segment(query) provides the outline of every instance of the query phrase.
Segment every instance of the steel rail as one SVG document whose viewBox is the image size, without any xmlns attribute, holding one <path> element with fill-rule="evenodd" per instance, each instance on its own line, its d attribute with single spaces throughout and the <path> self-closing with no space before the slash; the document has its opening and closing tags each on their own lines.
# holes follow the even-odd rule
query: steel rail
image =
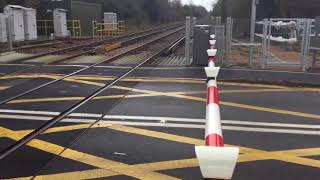
<svg viewBox="0 0 320 180">
<path fill-rule="evenodd" d="M 73 46 L 65 48 L 52 51 L 34 55 L 30 57 L 25 57 L 14 60 L 12 63 L 20 63 L 20 62 L 36 58 L 42 57 L 48 55 L 60 53 L 62 53 L 67 51 L 71 51 L 80 48 L 82 48 L 90 46 L 94 46 L 99 45 L 105 43 L 109 41 L 116 41 L 123 38 L 126 38 L 134 36 L 148 32 L 156 30 L 158 30 L 158 28 L 154 28 L 148 30 L 136 33 L 132 33 L 122 36 L 110 38 L 108 38 L 101 40 L 78 45 Z M 169 25 L 171 26 L 164 27 L 160 27 L 159 29 L 164 29 L 172 26 L 174 25 Z"/>
<path fill-rule="evenodd" d="M 166 47 L 155 53 L 150 57 L 145 60 L 132 68 L 126 72 L 119 76 L 111 82 L 102 87 L 76 104 L 64 111 L 52 119 L 48 121 L 41 126 L 25 136 L 7 148 L 0 152 L 0 160 L 3 159 L 23 146 L 44 132 L 54 125 L 62 120 L 76 110 L 88 102 L 92 99 L 111 87 L 112 86 L 131 73 L 149 61 L 157 57 L 163 53 L 168 47 Z M 167 37 L 179 31 L 175 31 L 174 33 L 171 33 L 167 35 L 163 36 L 157 40 Z"/>
<path fill-rule="evenodd" d="M 64 76 L 49 82 L 43 84 L 26 91 L 11 97 L 5 99 L 1 101 L 0 100 L 0 105 L 2 105 L 7 103 L 11 101 L 26 95 L 45 87 L 58 82 L 72 76 L 87 70 L 91 68 L 106 62 L 109 62 L 114 60 L 131 52 L 139 49 L 154 42 L 171 35 L 183 29 L 181 28 L 178 29 L 165 35 L 149 41 L 139 46 L 132 48 L 114 56 L 106 59 L 100 62 L 95 63 L 89 66 L 83 68 L 79 70 L 73 72 Z"/>
<path fill-rule="evenodd" d="M 136 33 L 133 33 L 129 35 L 114 38 L 110 38 L 109 41 L 115 41 L 123 38 L 123 39 L 131 37 L 133 38 L 131 38 L 120 43 L 127 45 L 131 43 L 132 41 L 136 41 L 143 38 L 151 36 L 155 34 L 157 34 L 169 29 L 169 30 L 175 28 L 170 26 L 169 26 L 167 27 L 163 27 L 144 31 Z M 49 65 L 61 62 L 75 58 L 89 53 L 93 52 L 98 48 L 102 46 L 101 45 L 94 47 L 93 48 L 84 52 L 78 53 L 77 54 L 62 58 L 55 61 L 51 63 L 45 64 L 36 65 L 31 67 L 29 67 L 19 70 L 12 72 L 1 74 L 0 77 L 10 76 L 11 75 L 23 72 L 29 70 L 39 67 L 41 67 L 45 65 Z M 49 54 L 44 54 L 46 55 L 39 56 L 42 57 L 47 55 Z M 26 57 L 29 58 L 25 60 L 28 60 L 32 58 L 28 57 Z M 74 47 L 70 47 L 71 49 L 76 48 Z M 132 37 L 133 36 L 137 36 L 138 37 Z M 105 42 L 106 42 L 106 40 L 102 40 Z M 146 33 L 147 33 L 149 34 L 143 34 Z M 21 61 L 19 60 L 18 59 L 19 62 L 18 63 Z M 11 63 L 15 63 L 15 60 L 14 62 Z M 152 32 L 150 33 L 147 32 Z M 82 46 L 84 45 L 79 45 Z"/>
</svg>

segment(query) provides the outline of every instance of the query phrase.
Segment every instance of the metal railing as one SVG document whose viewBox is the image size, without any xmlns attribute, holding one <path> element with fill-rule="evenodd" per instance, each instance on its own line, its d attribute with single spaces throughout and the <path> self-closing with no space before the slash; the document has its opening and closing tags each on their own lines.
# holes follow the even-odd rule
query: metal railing
<svg viewBox="0 0 320 180">
<path fill-rule="evenodd" d="M 93 37 L 98 36 L 119 36 L 124 34 L 126 30 L 125 29 L 125 22 L 123 21 L 119 21 L 116 23 L 99 23 L 96 21 L 92 21 L 92 27 Z"/>
<path fill-rule="evenodd" d="M 50 36 L 50 34 L 54 33 L 54 27 L 53 20 L 37 20 L 37 28 L 40 35 L 49 36 Z M 67 28 L 70 32 L 71 34 L 69 35 L 76 37 L 82 36 L 81 23 L 81 21 L 79 20 L 67 20 Z"/>
</svg>

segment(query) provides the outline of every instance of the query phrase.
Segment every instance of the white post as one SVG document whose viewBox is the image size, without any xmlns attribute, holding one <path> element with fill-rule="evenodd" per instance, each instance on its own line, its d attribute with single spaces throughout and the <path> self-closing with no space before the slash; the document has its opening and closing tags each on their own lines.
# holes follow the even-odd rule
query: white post
<svg viewBox="0 0 320 180">
<path fill-rule="evenodd" d="M 191 48 L 190 41 L 191 43 L 191 19 L 188 15 L 186 18 L 186 24 L 185 28 L 186 32 L 184 33 L 186 33 L 185 44 L 185 56 L 187 64 L 191 65 L 191 56 L 190 52 Z"/>
<path fill-rule="evenodd" d="M 250 45 L 249 62 L 249 67 L 252 67 L 253 59 L 253 49 L 255 30 L 256 13 L 256 6 L 257 0 L 252 0 L 252 9 L 251 14 L 252 12 L 251 17 L 251 23 L 250 40 Z"/>
<path fill-rule="evenodd" d="M 7 35 L 8 47 L 9 51 L 12 51 L 13 50 L 12 35 L 12 31 L 11 29 L 12 17 L 10 13 L 6 19 Z"/>
</svg>

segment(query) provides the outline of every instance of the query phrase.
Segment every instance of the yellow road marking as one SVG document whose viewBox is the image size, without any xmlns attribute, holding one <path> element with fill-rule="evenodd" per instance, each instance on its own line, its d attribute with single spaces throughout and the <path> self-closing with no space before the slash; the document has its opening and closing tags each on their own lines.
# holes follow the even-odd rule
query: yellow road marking
<svg viewBox="0 0 320 180">
<path fill-rule="evenodd" d="M 39 98 L 29 99 L 25 99 L 13 100 L 7 103 L 7 104 L 11 104 L 26 103 L 43 102 L 49 102 L 66 101 L 74 101 L 81 100 L 85 97 L 63 97 L 61 98 Z"/>
<path fill-rule="evenodd" d="M 267 112 L 281 114 L 296 116 L 303 117 L 307 118 L 320 119 L 320 115 L 307 113 L 291 111 L 278 109 L 263 107 L 238 103 L 228 102 L 224 101 L 220 101 L 220 104 L 223 105 L 227 106 L 240 108 Z M 154 91 L 146 90 L 142 90 L 134 88 L 130 88 L 122 86 L 112 86 L 111 88 L 136 92 L 151 94 L 155 94 L 170 97 L 174 97 L 183 99 L 196 100 L 194 101 L 206 102 L 206 99 L 204 98 L 197 97 L 184 95 L 178 94 L 170 94 L 163 92 Z M 99 86 L 103 86 L 106 84 L 94 82 L 81 80 L 67 79 L 66 80 L 68 81 L 75 82 L 92 85 Z"/>
<path fill-rule="evenodd" d="M 0 86 L 0 91 L 3 90 L 9 89 L 11 87 L 9 86 Z"/>
<path fill-rule="evenodd" d="M 271 108 L 256 106 L 243 104 L 230 102 L 220 101 L 220 104 L 223 105 L 228 106 L 241 108 L 246 109 L 261 111 L 274 113 L 287 115 L 296 116 L 307 118 L 320 119 L 320 115 L 316 114 L 312 114 L 308 113 L 299 112 L 284 110 Z"/>
<path fill-rule="evenodd" d="M 220 104 L 226 106 L 235 107 L 245 109 L 261 111 L 266 112 L 281 114 L 289 115 L 293 116 L 297 116 L 307 118 L 320 119 L 320 115 L 316 114 L 314 114 L 299 112 L 284 110 L 271 108 L 256 106 L 252 105 L 248 105 L 239 103 L 228 102 L 224 101 L 220 101 Z M 207 101 L 206 98 L 197 97 L 184 95 L 172 94 L 162 93 L 163 96 L 175 97 L 177 98 L 193 100 L 202 102 L 206 102 Z M 137 89 L 133 88 L 129 88 L 121 86 L 113 86 L 113 88 L 125 90 L 129 90 L 129 89 L 134 92 L 147 93 L 159 93 L 161 92 L 154 91 Z"/>
<path fill-rule="evenodd" d="M 130 166 L 126 164 L 114 161 L 95 156 L 77 151 L 76 150 L 68 149 L 64 150 L 65 148 L 61 146 L 48 142 L 42 140 L 34 139 L 27 144 L 28 146 L 42 150 L 52 154 L 58 155 L 64 158 L 73 160 L 103 169 L 110 171 L 110 173 L 122 174 L 140 179 L 151 179 L 149 180 L 158 179 L 178 179 L 173 177 L 162 174 L 155 172 L 146 172 L 142 169 L 137 168 L 133 167 L 130 167 L 131 171 L 122 171 L 122 169 Z M 14 140 L 18 140 L 24 136 L 23 134 L 14 132 L 14 131 L 4 128 L 0 128 L 1 132 L 5 132 L 8 136 L 7 137 Z M 111 126 L 110 123 L 106 125 Z"/>
<path fill-rule="evenodd" d="M 85 98 L 84 96 L 82 97 L 67 97 L 41 98 L 37 98 L 23 99 L 13 100 L 7 103 L 8 104 L 28 103 L 45 102 L 74 101 L 79 101 Z M 104 100 L 106 99 L 131 98 L 146 97 L 163 96 L 164 91 L 159 93 L 148 93 L 136 95 L 127 95 L 123 94 L 115 95 L 102 96 L 98 96 L 92 99 L 93 100 Z M 244 93 L 249 93 L 270 92 L 285 92 L 296 91 L 292 89 L 255 89 L 253 90 L 222 90 L 218 92 L 221 94 L 225 94 Z M 199 94 L 203 94 L 208 93 L 205 91 L 184 91 L 180 92 L 164 92 L 168 95 L 186 95 Z M 78 83 L 78 80 L 69 80 L 74 82 L 77 81 Z M 100 87 L 100 84 L 96 84 L 94 85 L 99 85 Z"/>
<path fill-rule="evenodd" d="M 121 80 L 123 81 L 134 82 L 138 81 L 139 82 L 162 82 L 183 83 L 189 83 L 202 84 L 206 81 L 201 79 L 185 78 L 174 78 L 152 77 L 128 77 Z M 320 88 L 304 88 L 300 87 L 294 88 L 285 86 L 277 85 L 254 84 L 250 83 L 246 83 L 224 82 L 219 82 L 218 85 L 231 86 L 252 87 L 268 88 L 275 89 L 293 89 L 299 91 L 313 91 L 320 92 Z M 21 78 L 45 78 L 56 79 L 65 76 L 65 74 L 22 74 L 18 75 L 6 76 L 0 78 L 0 80 L 10 79 Z M 76 75 L 69 78 L 79 80 L 90 80 L 94 81 L 101 80 L 112 80 L 116 78 L 115 76 L 109 76 L 89 75 Z"/>
<path fill-rule="evenodd" d="M 250 87 L 254 87 L 267 88 L 289 88 L 285 86 L 275 85 L 270 85 L 260 84 L 244 83 L 228 82 L 222 82 L 224 81 L 220 82 L 222 81 L 218 82 L 218 85 L 234 86 Z"/>
<path fill-rule="evenodd" d="M 202 84 L 205 82 L 203 81 L 189 79 L 169 78 L 151 78 L 149 79 L 141 77 L 136 77 L 138 78 L 133 77 L 129 77 L 121 80 L 121 81 L 126 82 L 156 82 L 175 83 L 187 83 Z M 62 77 L 65 75 L 54 74 L 56 75 L 42 74 L 35 74 L 28 75 L 30 74 L 27 74 L 23 75 L 9 76 L 1 77 L 0 80 L 16 79 L 18 78 L 23 79 L 42 78 L 57 79 Z M 113 76 L 83 76 L 77 75 L 79 76 L 73 76 L 67 79 L 82 80 L 87 80 L 96 81 L 98 80 L 109 81 L 113 80 L 117 77 Z"/>
<path fill-rule="evenodd" d="M 281 89 L 254 89 L 238 90 L 219 90 L 219 94 L 228 94 L 245 93 L 252 93 L 269 92 L 289 92 L 298 91 L 295 89 L 287 89 L 283 88 Z"/>
<path fill-rule="evenodd" d="M 79 101 L 85 98 L 86 97 L 58 97 L 54 98 L 37 98 L 25 99 L 13 100 L 7 103 L 10 104 L 27 103 L 46 102 L 55 102 L 64 101 L 62 102 L 69 101 Z M 123 94 L 117 95 L 99 96 L 98 96 L 92 99 L 94 100 L 98 100 L 113 99 L 123 98 L 125 99 L 130 98 L 149 97 L 160 96 L 163 94 L 161 93 L 151 93 L 149 94 L 145 94 L 129 95 Z M 196 94 L 205 93 L 207 92 L 201 91 L 191 91 L 189 92 L 168 92 L 168 94 Z"/>
<path fill-rule="evenodd" d="M 123 172 L 127 172 L 130 176 L 134 177 L 130 172 L 136 171 L 136 169 L 141 169 L 145 173 L 149 173 L 153 171 L 193 167 L 198 167 L 197 159 L 184 159 L 182 160 L 178 160 L 143 164 L 129 165 L 119 165 L 111 169 L 98 167 L 103 165 L 99 162 L 96 167 L 102 168 L 100 169 L 91 170 L 79 172 L 75 172 L 56 174 L 40 176 L 36 178 L 55 178 L 64 177 L 69 177 L 72 179 L 83 179 L 103 177 L 107 177 L 121 174 Z M 251 148 L 240 147 L 240 152 L 244 153 L 239 156 L 239 162 L 245 162 L 271 159 L 314 167 L 320 168 L 320 161 L 297 156 L 304 156 L 319 155 L 320 153 L 319 148 L 278 151 L 271 152 L 259 150 Z M 101 122 L 92 127 L 95 128 L 107 127 L 117 131 L 140 135 L 150 137 L 184 143 L 198 145 L 203 145 L 203 140 L 176 135 L 169 134 L 160 132 L 124 126 L 111 126 L 110 124 Z M 89 156 L 84 158 L 82 156 L 87 156 L 71 150 L 61 156 L 67 158 L 74 157 L 73 159 L 83 163 L 91 164 L 100 159 L 96 157 Z M 73 125 L 65 127 L 65 129 L 62 127 L 52 128 L 50 132 L 46 133 L 52 133 L 62 131 L 69 131 L 73 129 L 86 128 L 85 124 L 80 125 Z M 31 130 L 12 132 L 21 137 L 25 134 Z M 44 146 L 38 144 L 36 147 L 44 150 L 48 152 L 47 149 L 43 149 Z M 0 128 L 1 132 L 8 132 L 8 129 Z M 9 136 L 12 137 L 12 133 L 9 129 Z M 45 147 L 56 149 L 51 146 L 47 146 Z M 107 160 L 103 160 L 104 163 Z"/>
</svg>

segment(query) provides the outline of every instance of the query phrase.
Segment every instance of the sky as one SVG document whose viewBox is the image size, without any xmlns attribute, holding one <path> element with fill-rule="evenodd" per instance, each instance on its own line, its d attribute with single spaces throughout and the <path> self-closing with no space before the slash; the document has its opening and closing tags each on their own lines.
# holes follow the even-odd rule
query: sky
<svg viewBox="0 0 320 180">
<path fill-rule="evenodd" d="M 216 3 L 216 0 L 191 0 L 195 5 L 201 5 L 205 7 L 208 11 L 212 10 L 212 5 L 215 1 Z M 184 4 L 189 4 L 189 2 L 190 0 L 182 0 L 180 1 Z"/>
</svg>

